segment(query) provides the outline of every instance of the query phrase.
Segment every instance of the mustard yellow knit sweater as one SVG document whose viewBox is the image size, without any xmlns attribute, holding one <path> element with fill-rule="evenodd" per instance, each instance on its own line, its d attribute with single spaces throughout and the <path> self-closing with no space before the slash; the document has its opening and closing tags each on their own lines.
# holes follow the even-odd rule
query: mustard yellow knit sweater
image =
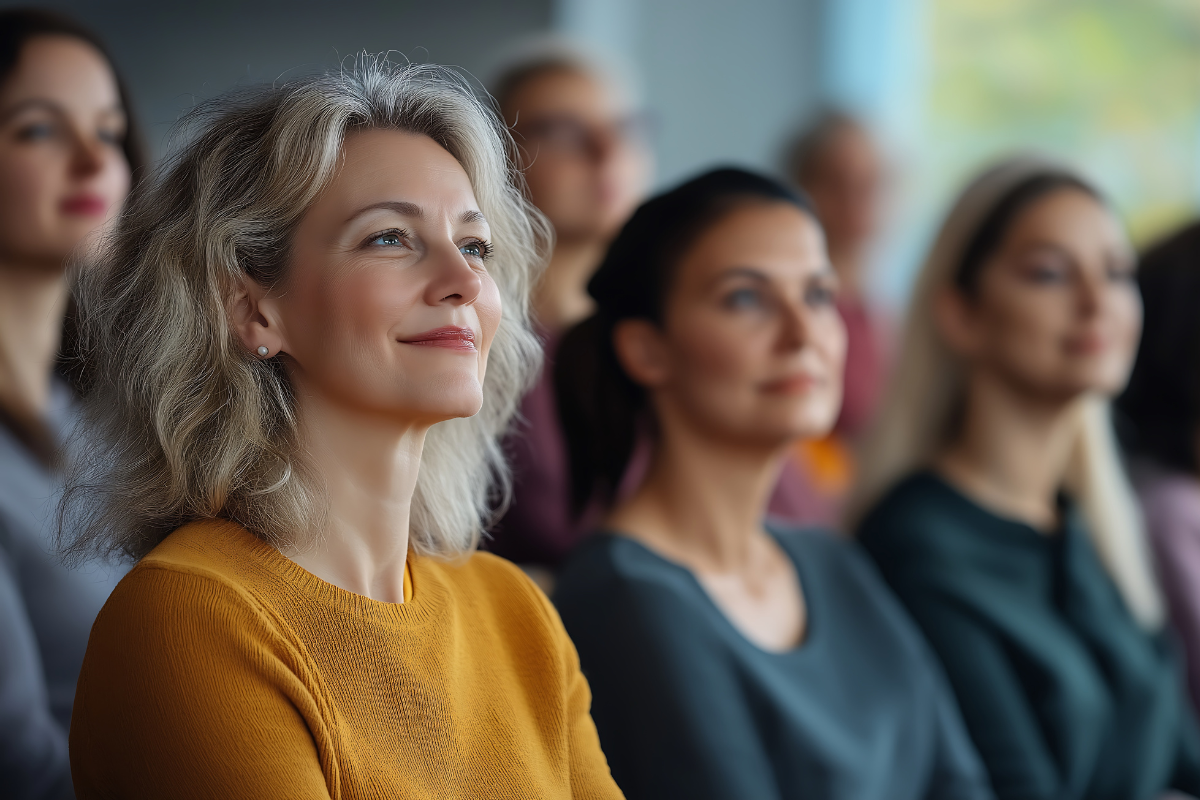
<svg viewBox="0 0 1200 800">
<path fill-rule="evenodd" d="M 412 556 L 412 600 L 401 605 L 377 602 L 321 581 L 236 524 L 208 520 L 178 529 L 124 577 L 94 624 L 78 688 L 70 736 L 72 772 L 79 798 L 618 798 L 589 713 L 590 694 L 574 650 L 555 611 L 538 589 L 513 565 L 483 552 L 455 564 Z"/>
</svg>

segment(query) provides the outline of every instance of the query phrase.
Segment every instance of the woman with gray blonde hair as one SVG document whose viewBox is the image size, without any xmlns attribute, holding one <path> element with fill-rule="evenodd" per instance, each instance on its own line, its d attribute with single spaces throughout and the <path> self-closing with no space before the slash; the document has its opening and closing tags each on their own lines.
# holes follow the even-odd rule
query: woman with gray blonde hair
<svg viewBox="0 0 1200 800">
<path fill-rule="evenodd" d="M 945 223 L 917 285 L 894 384 L 862 458 L 861 481 L 853 509 L 859 537 L 940 655 L 999 798 L 1153 798 L 1170 788 L 1200 795 L 1200 737 L 1185 702 L 1177 664 L 1162 630 L 1163 609 L 1133 496 L 1118 456 L 1109 419 L 1109 398 L 1125 386 L 1142 326 L 1134 257 L 1118 219 L 1090 185 L 1063 165 L 1019 156 L 988 170 L 966 188 Z"/>
<path fill-rule="evenodd" d="M 365 56 L 350 70 L 217 100 L 192 117 L 199 129 L 155 182 L 134 197 L 100 268 L 83 276 L 77 292 L 90 384 L 86 420 L 94 445 L 69 487 L 61 514 L 68 553 L 118 553 L 138 561 L 102 611 L 91 634 L 71 730 L 72 768 L 79 797 L 444 797 L 620 797 L 600 750 L 575 650 L 546 598 L 513 565 L 474 550 L 483 526 L 508 484 L 498 440 L 539 363 L 538 346 L 527 319 L 529 287 L 549 248 L 549 228 L 523 197 L 505 129 L 454 72 L 427 65 L 394 66 Z"/>
</svg>

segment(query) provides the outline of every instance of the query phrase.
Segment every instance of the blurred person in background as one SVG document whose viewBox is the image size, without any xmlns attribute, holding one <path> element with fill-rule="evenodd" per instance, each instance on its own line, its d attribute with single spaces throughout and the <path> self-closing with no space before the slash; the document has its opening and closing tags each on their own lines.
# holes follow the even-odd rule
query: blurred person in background
<svg viewBox="0 0 1200 800">
<path fill-rule="evenodd" d="M 77 293 L 88 366 L 83 422 L 88 450 L 68 479 L 61 515 L 66 553 L 115 552 L 136 561 L 95 620 L 81 674 L 70 732 L 71 770 L 80 798 L 620 797 L 601 753 L 576 652 L 546 597 L 512 564 L 475 548 L 507 471 L 499 441 L 541 359 L 528 316 L 529 289 L 549 254 L 550 228 L 524 197 L 507 132 L 463 78 L 444 68 L 363 55 L 335 72 L 233 93 L 197 108 L 187 142 L 145 191 L 136 193 L 102 260 L 81 276 Z"/>
<path fill-rule="evenodd" d="M 1133 475 L 1143 505 L 1149 538 L 1157 556 L 1157 563 L 1172 623 L 1183 641 L 1188 663 L 1188 679 L 1194 708 L 1200 705 L 1200 312 L 1200 223 L 1195 223 L 1146 251 L 1137 275 L 1145 310 L 1144 330 L 1129 385 L 1117 402 L 1121 429 L 1134 462 Z"/>
<path fill-rule="evenodd" d="M 837 306 L 847 326 L 847 351 L 844 401 L 834 430 L 852 440 L 861 435 L 871 419 L 881 393 L 886 369 L 882 341 L 884 334 L 880 320 L 868 305 L 864 286 L 869 259 L 879 231 L 885 181 L 885 162 L 872 136 L 860 122 L 844 113 L 828 112 L 800 137 L 789 158 L 789 177 L 809 196 L 824 231 L 830 258 L 841 285 Z"/>
<path fill-rule="evenodd" d="M 119 212 L 142 161 L 140 141 L 130 118 L 128 96 L 98 38 L 72 20 L 43 10 L 0 10 L 0 780 L 5 798 L 70 797 L 72 792 L 67 755 L 67 736 L 77 680 L 92 623 L 119 575 L 94 564 L 68 571 L 53 553 L 52 516 L 66 440 L 74 415 L 72 341 L 63 341 L 64 320 L 69 305 L 66 269 L 72 257 L 83 257 Z"/>
<path fill-rule="evenodd" d="M 570 449 L 574 504 L 597 500 L 609 510 L 599 532 L 579 547 L 561 574 L 554 600 L 576 646 L 593 692 L 593 715 L 614 776 L 629 798 L 818 798 L 832 799 L 991 798 L 987 781 L 932 652 L 855 544 L 822 533 L 763 524 L 769 496 L 793 442 L 826 434 L 839 413 L 846 331 L 835 306 L 839 280 L 829 263 L 819 225 L 806 201 L 773 180 L 727 168 L 702 175 L 642 205 L 618 236 L 588 288 L 598 311 L 565 335 L 555 375 Z M 654 440 L 652 461 L 645 481 L 627 498 L 618 497 L 619 485 L 640 436 Z"/>
<path fill-rule="evenodd" d="M 552 39 L 530 45 L 502 71 L 491 88 L 501 113 L 516 138 L 531 199 L 555 227 L 555 245 L 551 260 L 533 295 L 533 312 L 548 355 L 544 374 L 521 404 L 521 420 L 505 444 L 513 460 L 514 494 L 510 509 L 495 528 L 487 549 L 526 565 L 557 566 L 584 533 L 587 524 L 572 519 L 568 511 L 567 461 L 549 373 L 562 332 L 592 312 L 593 304 L 585 289 L 609 242 L 643 196 L 652 173 L 646 117 L 629 88 L 598 57 L 566 41 Z"/>
<path fill-rule="evenodd" d="M 831 111 L 822 114 L 796 141 L 787 157 L 787 169 L 790 179 L 808 195 L 823 227 L 830 258 L 841 284 L 837 307 L 848 330 L 843 404 L 835 428 L 828 437 L 801 442 L 796 451 L 797 468 L 807 495 L 796 504 L 807 509 L 808 519 L 829 525 L 840 523 L 841 507 L 854 478 L 853 450 L 874 413 L 885 377 L 884 324 L 868 301 L 864 287 L 871 252 L 877 238 L 886 179 L 884 160 L 874 139 L 864 125 L 846 113 Z"/>
<path fill-rule="evenodd" d="M 1040 159 L 1017 157 L 986 171 L 964 190 L 944 223 L 916 288 L 893 385 L 865 449 L 851 517 L 862 542 L 937 651 L 1000 799 L 1154 798 L 1169 788 L 1200 795 L 1200 736 L 1163 623 L 1164 611 L 1131 487 L 1119 461 L 1107 401 L 1124 387 L 1132 365 L 1142 320 L 1133 253 L 1117 217 L 1089 184 L 1068 169 Z"/>
</svg>

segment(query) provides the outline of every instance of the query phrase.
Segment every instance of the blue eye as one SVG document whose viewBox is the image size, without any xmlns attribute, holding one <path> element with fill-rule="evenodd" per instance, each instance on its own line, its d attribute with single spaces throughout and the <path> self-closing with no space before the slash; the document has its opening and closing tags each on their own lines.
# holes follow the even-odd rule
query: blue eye
<svg viewBox="0 0 1200 800">
<path fill-rule="evenodd" d="M 836 301 L 836 293 L 831 287 L 817 285 L 807 288 L 805 295 L 805 302 L 811 306 L 817 306 L 834 305 Z"/>
<path fill-rule="evenodd" d="M 22 128 L 19 132 L 20 139 L 27 141 L 34 141 L 50 139 L 56 134 L 56 130 L 55 126 L 49 123 L 35 123 Z"/>
<path fill-rule="evenodd" d="M 723 304 L 728 308 L 736 310 L 752 308 L 760 308 L 763 304 L 763 298 L 761 292 L 755 289 L 744 288 L 731 291 L 724 299 Z"/>
<path fill-rule="evenodd" d="M 479 240 L 475 240 L 462 245 L 459 249 L 460 253 L 472 258 L 482 261 L 487 261 L 491 257 L 493 250 L 492 245 L 487 242 Z"/>
<path fill-rule="evenodd" d="M 370 244 L 388 247 L 404 246 L 403 232 L 390 231 L 378 235 L 372 239 Z"/>
</svg>

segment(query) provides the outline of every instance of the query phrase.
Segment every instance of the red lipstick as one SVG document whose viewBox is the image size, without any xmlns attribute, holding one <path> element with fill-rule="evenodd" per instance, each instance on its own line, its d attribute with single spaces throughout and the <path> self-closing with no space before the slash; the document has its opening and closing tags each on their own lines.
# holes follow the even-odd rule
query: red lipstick
<svg viewBox="0 0 1200 800">
<path fill-rule="evenodd" d="M 400 340 L 402 343 L 421 346 L 439 347 L 467 352 L 476 352 L 475 335 L 472 329 L 452 326 L 446 326 L 421 333 L 407 339 Z"/>
<path fill-rule="evenodd" d="M 63 213 L 71 215 L 86 216 L 103 216 L 108 208 L 108 203 L 103 197 L 91 194 L 77 194 L 62 201 L 60 207 Z"/>
</svg>

